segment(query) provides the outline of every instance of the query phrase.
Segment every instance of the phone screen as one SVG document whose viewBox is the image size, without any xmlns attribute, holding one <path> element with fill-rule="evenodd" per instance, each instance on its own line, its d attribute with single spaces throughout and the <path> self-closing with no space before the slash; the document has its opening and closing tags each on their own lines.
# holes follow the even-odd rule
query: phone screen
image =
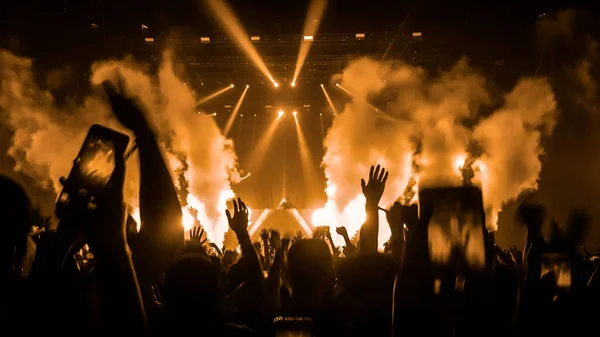
<svg viewBox="0 0 600 337">
<path fill-rule="evenodd" d="M 480 270 L 484 268 L 486 260 L 484 236 L 484 223 L 482 201 L 480 190 L 473 187 L 465 187 L 463 188 L 438 188 L 423 190 L 420 194 L 419 201 L 428 212 L 428 244 L 431 262 L 434 267 L 447 269 L 448 268 L 458 271 L 462 268 Z"/>
<path fill-rule="evenodd" d="M 564 289 L 568 289 L 571 285 L 571 268 L 568 254 L 552 253 L 544 253 L 542 257 L 542 266 L 541 277 L 543 277 L 550 273 L 554 273 L 555 284 L 559 288 Z"/>
<path fill-rule="evenodd" d="M 123 156 L 126 148 L 129 142 L 129 136 L 95 123 L 90 129 L 85 139 L 69 175 L 68 179 L 75 188 L 79 190 L 85 190 L 88 196 L 96 196 L 104 190 L 109 182 L 115 168 L 115 160 L 116 156 Z M 62 193 L 58 201 L 64 203 L 68 197 Z"/>
<path fill-rule="evenodd" d="M 84 144 L 80 155 L 76 160 L 76 165 L 82 184 L 90 190 L 101 190 L 106 187 L 114 170 L 115 164 L 115 145 L 114 141 L 102 139 L 95 135 L 90 135 Z"/>
</svg>

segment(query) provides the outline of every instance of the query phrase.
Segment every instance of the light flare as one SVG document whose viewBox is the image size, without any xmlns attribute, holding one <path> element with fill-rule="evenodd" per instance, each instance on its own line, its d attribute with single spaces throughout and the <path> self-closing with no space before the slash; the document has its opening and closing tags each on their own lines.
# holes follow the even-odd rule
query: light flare
<svg viewBox="0 0 600 337">
<path fill-rule="evenodd" d="M 226 138 L 228 135 L 240 109 L 247 92 L 249 88 L 249 85 L 246 85 L 246 86 L 239 98 L 230 116 L 224 129 L 223 134 Z"/>
<path fill-rule="evenodd" d="M 279 86 L 272 76 L 266 65 L 252 43 L 250 37 L 246 32 L 230 7 L 226 3 L 224 0 L 208 0 L 207 2 L 208 6 L 214 13 L 222 27 L 237 43 L 242 50 L 265 76 L 272 82 L 275 87 Z"/>
<path fill-rule="evenodd" d="M 303 31 L 303 38 L 300 42 L 300 46 L 291 86 L 294 87 L 299 76 L 301 70 L 305 62 L 312 44 L 313 38 L 316 34 L 327 5 L 327 0 L 311 0 L 308 9 Z"/>
<path fill-rule="evenodd" d="M 216 91 L 200 99 L 196 102 L 196 105 L 201 105 L 214 98 L 233 88 L 233 86 L 231 85 Z"/>
</svg>

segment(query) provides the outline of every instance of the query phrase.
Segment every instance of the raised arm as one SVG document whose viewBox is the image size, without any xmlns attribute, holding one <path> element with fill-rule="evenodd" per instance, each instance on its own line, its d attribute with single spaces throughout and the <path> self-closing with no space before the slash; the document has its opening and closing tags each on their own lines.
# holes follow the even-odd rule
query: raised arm
<svg viewBox="0 0 600 337">
<path fill-rule="evenodd" d="M 364 179 L 361 179 L 361 183 L 362 191 L 366 199 L 366 203 L 365 207 L 367 216 L 365 222 L 362 226 L 360 232 L 359 253 L 372 253 L 377 252 L 378 240 L 378 205 L 383 194 L 388 176 L 388 172 L 378 164 L 377 167 L 371 166 L 368 181 L 366 184 Z"/>
<path fill-rule="evenodd" d="M 166 269 L 174 260 L 184 244 L 183 228 L 181 224 L 181 208 L 175 188 L 158 143 L 142 112 L 132 99 L 128 99 L 117 93 L 115 87 L 109 82 L 104 82 L 103 85 L 108 95 L 114 114 L 123 125 L 133 131 L 139 152 L 140 174 L 140 214 L 142 226 L 140 231 L 132 243 L 133 257 L 141 282 L 145 285 L 156 282 Z"/>
<path fill-rule="evenodd" d="M 258 255 L 251 241 L 247 230 L 248 224 L 248 210 L 244 202 L 239 198 L 233 201 L 234 210 L 232 215 L 230 211 L 226 209 L 226 213 L 230 227 L 235 233 L 239 242 L 247 272 L 247 281 L 255 285 L 261 287 L 264 279 L 261 264 Z"/>
</svg>

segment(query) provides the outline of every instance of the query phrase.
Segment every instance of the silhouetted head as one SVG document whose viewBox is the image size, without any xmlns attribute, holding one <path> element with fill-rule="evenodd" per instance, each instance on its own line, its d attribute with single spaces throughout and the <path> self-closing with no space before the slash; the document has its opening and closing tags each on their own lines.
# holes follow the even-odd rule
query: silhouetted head
<svg viewBox="0 0 600 337">
<path fill-rule="evenodd" d="M 329 248 L 324 241 L 315 239 L 299 239 L 291 247 L 288 254 L 288 260 L 289 270 L 293 291 L 293 296 L 299 293 L 311 293 L 320 298 L 326 297 L 331 295 L 334 284 L 334 274 L 332 258 Z"/>
<path fill-rule="evenodd" d="M 22 261 L 27 252 L 27 236 L 31 227 L 31 203 L 29 198 L 23 188 L 17 183 L 8 177 L 0 176 L 0 213 L 2 216 L 2 235 L 0 235 L 0 266 L 2 275 L 7 275 L 11 273 L 19 273 L 22 266 Z"/>
<path fill-rule="evenodd" d="M 566 243 L 572 247 L 576 247 L 583 243 L 583 241 L 591 222 L 591 218 L 587 212 L 578 210 L 573 210 L 570 214 L 568 219 L 566 228 L 565 233 L 565 239 Z"/>
<path fill-rule="evenodd" d="M 545 220 L 546 214 L 545 208 L 539 204 L 529 203 L 525 203 L 518 206 L 517 216 L 517 220 L 523 224 L 525 224 L 529 229 L 533 229 L 540 230 Z"/>
<path fill-rule="evenodd" d="M 164 285 L 164 302 L 167 307 L 173 309 L 179 314 L 199 315 L 198 319 L 214 319 L 219 316 L 221 293 L 218 267 L 213 264 L 208 258 L 202 255 L 184 255 L 170 267 L 165 276 Z"/>
</svg>

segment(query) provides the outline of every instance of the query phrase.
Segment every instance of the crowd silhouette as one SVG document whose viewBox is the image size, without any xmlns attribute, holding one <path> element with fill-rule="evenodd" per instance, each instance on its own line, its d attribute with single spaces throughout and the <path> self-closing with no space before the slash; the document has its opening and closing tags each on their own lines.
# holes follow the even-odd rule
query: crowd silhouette
<svg viewBox="0 0 600 337">
<path fill-rule="evenodd" d="M 239 251 L 226 250 L 213 242 L 207 242 L 202 227 L 193 228 L 184 242 L 180 201 L 155 135 L 135 102 L 120 95 L 110 83 L 104 83 L 115 117 L 134 134 L 139 153 L 141 230 L 127 213 L 122 198 L 126 164 L 123 155 L 114 157 L 114 170 L 105 188 L 91 200 L 70 177 L 60 179 L 68 200 L 62 203 L 56 231 L 33 218 L 34 208 L 24 189 L 11 179 L 0 177 L 1 208 L 4 234 L 0 235 L 0 269 L 4 292 L 0 302 L 4 334 L 119 335 L 278 336 L 528 336 L 599 334 L 596 320 L 600 315 L 599 257 L 581 248 L 590 219 L 583 210 L 574 210 L 563 230 L 552 220 L 548 225 L 543 205 L 521 204 L 516 220 L 522 224 L 527 239 L 523 251 L 516 247 L 502 248 L 495 243 L 493 233 L 485 231 L 485 221 L 479 217 L 467 241 L 481 242 L 485 261 L 478 268 L 466 263 L 435 264 L 431 259 L 428 226 L 436 208 L 396 203 L 385 213 L 392 233 L 384 252 L 378 252 L 378 210 L 389 173 L 381 166 L 371 167 L 368 178 L 361 181 L 367 217 L 355 239 L 343 226 L 334 232 L 318 227 L 313 237 L 283 237 L 276 231 L 263 229 L 260 242 L 252 242 L 248 233 L 248 209 L 241 199 L 233 200 L 233 210 L 227 210 L 227 220 L 239 243 Z M 331 235 L 340 235 L 346 244 L 337 248 Z M 551 226 L 552 235 L 545 240 L 541 227 Z"/>
</svg>

